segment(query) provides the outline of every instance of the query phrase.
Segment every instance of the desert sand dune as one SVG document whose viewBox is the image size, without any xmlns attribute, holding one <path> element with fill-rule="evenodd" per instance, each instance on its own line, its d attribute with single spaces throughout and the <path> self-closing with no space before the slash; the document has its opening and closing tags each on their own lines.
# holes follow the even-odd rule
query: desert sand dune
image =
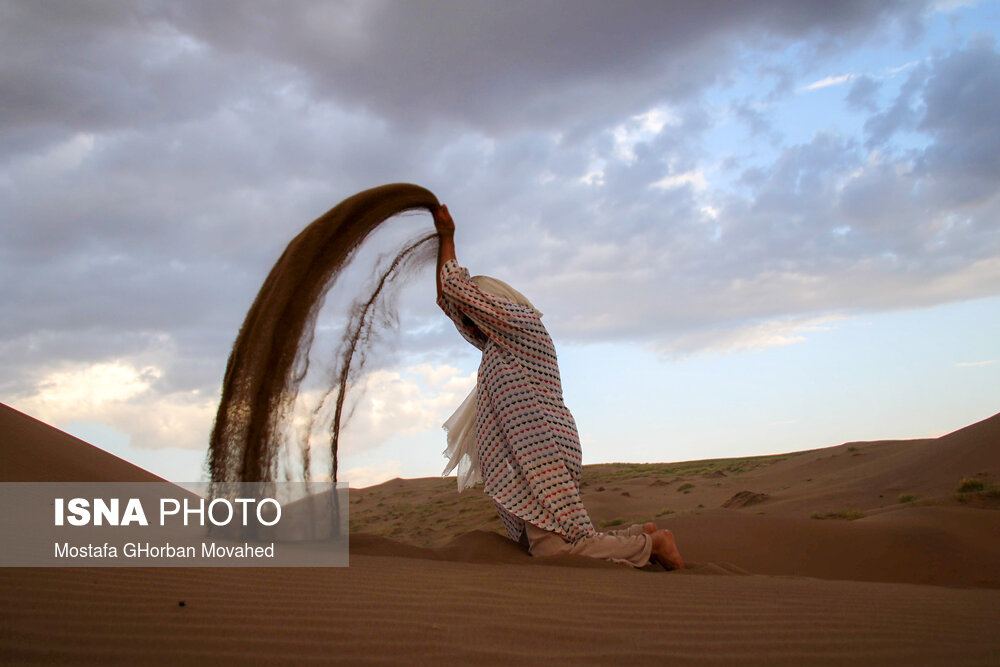
<svg viewBox="0 0 1000 667">
<path fill-rule="evenodd" d="M 361 662 L 427 664 L 607 664 L 629 660 L 644 664 L 898 664 L 987 665 L 1000 663 L 999 515 L 986 491 L 956 500 L 956 489 L 963 478 L 978 475 L 988 490 L 998 473 L 1000 418 L 995 417 L 937 440 L 854 444 L 799 454 L 776 462 L 688 465 L 673 475 L 666 467 L 588 466 L 584 498 L 599 524 L 651 515 L 674 532 L 691 567 L 681 572 L 639 571 L 599 561 L 534 559 L 501 535 L 484 512 L 482 493 L 456 495 L 453 479 L 398 480 L 352 492 L 352 516 L 394 512 L 399 518 L 370 525 L 391 533 L 396 522 L 421 521 L 438 531 L 398 530 L 395 537 L 353 533 L 349 568 L 7 568 L 0 570 L 0 660 L 6 664 L 40 663 L 115 664 Z M 157 479 L 152 475 L 5 406 L 0 406 L 0 452 L 3 481 L 119 481 Z M 813 519 L 811 515 L 852 508 L 865 515 L 857 520 Z M 743 490 L 765 499 L 724 509 L 720 505 Z M 914 500 L 899 502 L 898 494 L 915 495 Z"/>
<path fill-rule="evenodd" d="M 155 475 L 85 442 L 47 425 L 0 402 L 0 481 L 63 482 L 73 481 L 88 482 L 132 482 L 165 481 Z"/>
</svg>

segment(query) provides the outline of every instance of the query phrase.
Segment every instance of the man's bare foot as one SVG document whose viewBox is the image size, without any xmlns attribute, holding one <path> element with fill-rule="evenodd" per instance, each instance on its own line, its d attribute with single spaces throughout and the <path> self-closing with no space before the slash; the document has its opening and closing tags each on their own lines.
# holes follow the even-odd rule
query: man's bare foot
<svg viewBox="0 0 1000 667">
<path fill-rule="evenodd" d="M 674 569 L 684 569 L 683 561 L 671 532 L 665 528 L 652 533 L 653 546 L 650 558 L 657 561 L 664 567 L 669 570 Z"/>
<path fill-rule="evenodd" d="M 642 531 L 646 534 L 652 535 L 658 530 L 655 524 L 651 522 L 648 522 L 642 525 Z"/>
</svg>

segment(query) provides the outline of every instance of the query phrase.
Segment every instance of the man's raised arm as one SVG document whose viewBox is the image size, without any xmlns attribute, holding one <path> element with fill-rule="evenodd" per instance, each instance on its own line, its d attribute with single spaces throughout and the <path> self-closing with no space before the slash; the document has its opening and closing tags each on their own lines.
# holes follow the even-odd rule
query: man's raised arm
<svg viewBox="0 0 1000 667">
<path fill-rule="evenodd" d="M 439 244 L 436 273 L 437 298 L 439 302 L 442 296 L 441 273 L 443 265 L 448 261 L 456 258 L 454 239 L 455 224 L 446 206 L 442 205 L 432 212 L 435 227 L 439 237 Z"/>
</svg>

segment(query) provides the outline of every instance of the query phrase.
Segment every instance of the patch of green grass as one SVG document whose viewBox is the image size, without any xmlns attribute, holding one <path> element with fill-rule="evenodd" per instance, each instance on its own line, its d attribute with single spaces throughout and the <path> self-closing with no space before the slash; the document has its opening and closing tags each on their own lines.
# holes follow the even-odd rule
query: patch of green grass
<svg viewBox="0 0 1000 667">
<path fill-rule="evenodd" d="M 847 449 L 847 451 L 851 452 L 855 452 L 859 450 L 860 449 L 856 446 L 849 446 Z"/>
<path fill-rule="evenodd" d="M 675 490 L 678 492 L 687 491 L 690 489 L 694 488 L 695 485 L 691 483 L 684 483 Z"/>
<path fill-rule="evenodd" d="M 985 491 L 987 488 L 986 483 L 981 478 L 964 478 L 961 482 L 957 490 L 958 493 L 971 493 Z"/>
<path fill-rule="evenodd" d="M 853 509 L 849 510 L 842 510 L 837 512 L 821 513 L 815 513 L 811 515 L 811 518 L 821 520 L 856 520 L 864 517 L 866 515 L 859 510 Z"/>
<path fill-rule="evenodd" d="M 900 503 L 910 503 L 917 499 L 917 496 L 913 494 L 903 494 L 899 496 L 898 501 Z"/>
<path fill-rule="evenodd" d="M 645 477 L 654 478 L 701 475 L 721 470 L 736 473 L 745 472 L 786 460 L 798 454 L 783 454 L 737 459 L 715 459 L 674 463 L 658 463 L 646 464 L 628 463 L 594 464 L 584 466 L 582 476 L 591 484 L 602 484 L 629 479 Z"/>
<path fill-rule="evenodd" d="M 607 521 L 601 522 L 600 527 L 603 528 L 617 526 L 625 524 L 625 519 L 621 518 L 616 518 Z"/>
<path fill-rule="evenodd" d="M 989 482 L 987 473 L 979 473 L 974 476 L 962 479 L 955 496 L 958 501 L 964 503 L 987 500 L 994 501 L 1000 498 L 1000 487 Z M 995 506 L 993 502 L 986 506 Z"/>
<path fill-rule="evenodd" d="M 672 514 L 674 513 L 674 510 L 667 508 L 663 508 L 663 509 L 659 511 L 656 515 L 656 517 L 660 517 Z"/>
</svg>

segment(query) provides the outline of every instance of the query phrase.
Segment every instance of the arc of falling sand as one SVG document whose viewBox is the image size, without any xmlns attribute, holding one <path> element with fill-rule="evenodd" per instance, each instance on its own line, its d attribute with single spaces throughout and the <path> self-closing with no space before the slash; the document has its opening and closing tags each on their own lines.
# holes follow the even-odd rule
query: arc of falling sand
<svg viewBox="0 0 1000 667">
<path fill-rule="evenodd" d="M 375 339 L 375 315 L 385 287 L 406 269 L 411 260 L 416 260 L 415 264 L 422 265 L 433 259 L 431 255 L 422 255 L 419 251 L 439 237 L 434 232 L 407 243 L 397 253 L 390 264 L 381 274 L 367 300 L 358 299 L 352 308 L 351 316 L 342 341 L 342 350 L 337 380 L 312 413 L 312 419 L 315 419 L 332 392 L 336 391 L 334 415 L 330 428 L 330 442 L 332 462 L 332 482 L 337 483 L 339 433 L 342 424 L 343 408 L 349 381 L 361 373 L 365 364 L 365 348 Z M 303 477 L 309 479 L 309 447 L 306 439 L 303 450 Z M 355 363 L 355 354 L 360 351 L 360 359 Z M 312 420 L 306 430 L 309 434 L 312 429 Z"/>
<path fill-rule="evenodd" d="M 227 364 L 220 401 L 209 444 L 208 465 L 212 482 L 255 482 L 274 481 L 282 442 L 280 431 L 308 369 L 308 355 L 315 329 L 315 321 L 327 293 L 346 264 L 368 235 L 388 218 L 409 210 L 436 210 L 439 201 L 429 190 L 412 184 L 392 184 L 370 189 L 351 196 L 311 223 L 291 241 L 270 272 L 241 326 Z M 384 286 L 417 247 L 422 247 L 436 236 L 430 235 L 408 245 L 379 280 L 374 293 L 359 309 L 356 302 L 348 329 L 339 377 L 337 403 L 331 435 L 332 479 L 336 481 L 337 449 L 343 401 L 356 347 L 366 340 L 365 326 Z"/>
</svg>

